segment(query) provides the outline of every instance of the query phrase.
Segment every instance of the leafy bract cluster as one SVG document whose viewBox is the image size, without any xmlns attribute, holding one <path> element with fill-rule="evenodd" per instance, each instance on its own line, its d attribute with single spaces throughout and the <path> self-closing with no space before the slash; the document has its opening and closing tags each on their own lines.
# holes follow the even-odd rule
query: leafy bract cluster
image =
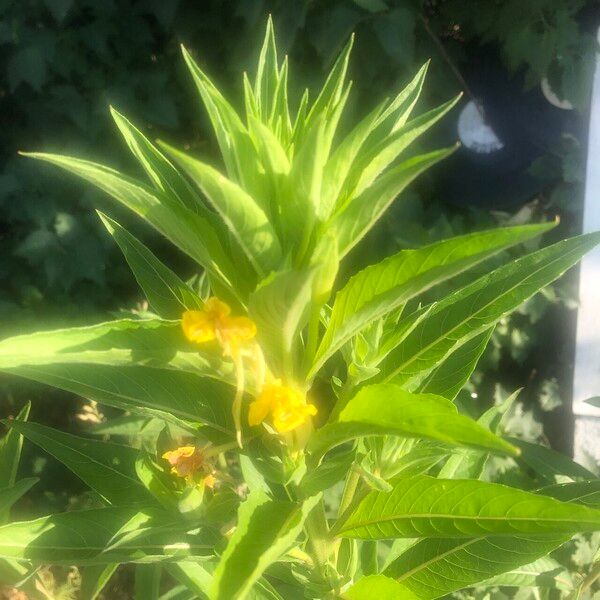
<svg viewBox="0 0 600 600">
<path fill-rule="evenodd" d="M 546 556 L 575 533 L 600 529 L 600 482 L 586 470 L 544 448 L 502 439 L 502 420 L 512 399 L 474 420 L 458 412 L 453 400 L 472 372 L 498 320 L 564 272 L 600 241 L 600 234 L 587 234 L 535 251 L 467 283 L 463 277 L 442 297 L 435 288 L 501 251 L 546 232 L 552 223 L 478 232 L 395 254 L 337 283 L 338 265 L 410 182 L 453 149 L 406 157 L 403 151 L 452 107 L 456 99 L 417 117 L 411 117 L 425 78 L 426 65 L 396 97 L 379 105 L 345 134 L 340 123 L 351 85 L 345 81 L 352 40 L 342 52 L 314 101 L 305 92 L 294 112 L 287 101 L 288 62 L 278 60 L 273 29 L 269 21 L 254 83 L 244 77 L 245 117 L 241 117 L 184 48 L 183 54 L 215 131 L 223 160 L 222 170 L 159 141 L 157 147 L 115 109 L 111 111 L 122 134 L 147 176 L 147 183 L 80 158 L 31 153 L 88 180 L 140 216 L 198 264 L 203 274 L 199 290 L 182 279 L 121 225 L 103 213 L 99 215 L 124 254 L 149 303 L 151 313 L 96 325 L 20 336 L 0 341 L 0 370 L 50 385 L 124 412 L 93 429 L 97 437 L 81 438 L 26 421 L 26 410 L 12 422 L 2 445 L 2 518 L 35 481 L 14 479 L 22 438 L 45 449 L 80 477 L 96 494 L 98 507 L 0 526 L 0 565 L 13 583 L 31 583 L 36 564 L 80 564 L 87 597 L 94 598 L 120 563 L 135 563 L 140 589 L 157 598 L 161 576 L 177 583 L 183 596 L 226 600 L 246 598 L 436 598 L 471 585 L 519 585 L 519 566 L 530 564 L 536 575 L 553 571 L 555 564 Z M 490 452 L 516 457 L 554 483 L 557 475 L 567 482 L 527 492 L 485 481 L 484 468 Z M 331 491 L 343 482 L 341 498 Z"/>
</svg>

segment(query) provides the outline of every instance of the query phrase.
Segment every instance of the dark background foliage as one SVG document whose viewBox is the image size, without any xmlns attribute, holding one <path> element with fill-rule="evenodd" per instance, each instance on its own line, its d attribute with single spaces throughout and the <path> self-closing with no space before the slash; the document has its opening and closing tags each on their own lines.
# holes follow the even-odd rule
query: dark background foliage
<svg viewBox="0 0 600 600">
<path fill-rule="evenodd" d="M 432 59 L 422 110 L 463 90 L 466 101 L 476 98 L 506 145 L 499 161 L 487 156 L 474 157 L 463 151 L 415 185 L 368 240 L 365 249 L 353 257 L 348 271 L 398 249 L 485 227 L 561 217 L 561 224 L 551 236 L 562 237 L 579 231 L 582 202 L 585 136 L 599 5 L 590 0 L 238 0 L 0 0 L 0 246 L 0 335 L 102 319 L 111 311 L 134 308 L 142 299 L 123 259 L 95 216 L 94 206 L 114 207 L 96 192 L 67 176 L 16 155 L 19 148 L 78 154 L 124 170 L 133 168 L 107 109 L 112 103 L 153 137 L 167 138 L 214 159 L 217 155 L 214 140 L 181 61 L 179 46 L 183 42 L 239 105 L 242 71 L 252 71 L 268 12 L 273 14 L 280 46 L 290 57 L 294 99 L 300 87 L 320 81 L 351 31 L 358 34 L 351 69 L 354 85 L 352 114 L 361 116 L 385 96 L 393 94 L 428 58 Z M 512 428 L 527 439 L 548 437 L 553 446 L 570 453 L 569 396 L 572 361 L 575 279 L 572 275 L 533 299 L 498 327 L 481 366 L 460 401 L 474 415 L 505 392 L 526 386 Z M 0 381 L 0 404 L 3 417 L 30 397 L 41 420 L 75 431 L 82 426 L 75 416 L 82 402 L 55 391 Z M 25 467 L 42 475 L 45 503 L 64 506 L 79 488 L 63 469 L 30 452 Z M 118 218 L 185 272 L 187 264 L 148 231 L 140 230 L 128 215 L 118 214 Z M 459 110 L 425 144 L 430 147 L 455 140 Z M 567 112 L 550 106 L 540 90 L 543 79 L 576 109 Z"/>
</svg>

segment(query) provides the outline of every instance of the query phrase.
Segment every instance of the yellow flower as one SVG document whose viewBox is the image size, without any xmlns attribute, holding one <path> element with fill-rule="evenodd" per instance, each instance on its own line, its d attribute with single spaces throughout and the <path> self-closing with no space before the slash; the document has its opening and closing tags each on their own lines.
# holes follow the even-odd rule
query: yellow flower
<svg viewBox="0 0 600 600">
<path fill-rule="evenodd" d="M 251 426 L 260 425 L 269 415 L 273 426 L 279 433 L 286 433 L 305 423 L 309 417 L 317 413 L 316 407 L 311 404 L 307 404 L 305 396 L 295 389 L 282 385 L 278 379 L 265 386 L 258 398 L 249 405 L 248 421 Z"/>
<path fill-rule="evenodd" d="M 231 316 L 231 309 L 229 305 L 215 297 L 211 297 L 206 301 L 202 310 L 192 310 L 184 312 L 182 319 L 182 327 L 185 335 L 191 342 L 204 343 L 217 340 L 222 347 L 226 355 L 233 355 L 241 345 L 253 339 L 256 334 L 256 324 L 250 319 L 243 316 Z"/>
<path fill-rule="evenodd" d="M 168 461 L 171 466 L 171 473 L 183 478 L 189 478 L 204 467 L 204 460 L 200 451 L 194 446 L 183 446 L 171 451 L 164 452 L 162 458 Z"/>
<path fill-rule="evenodd" d="M 245 384 L 243 356 L 253 356 L 256 360 L 255 372 L 258 376 L 255 384 L 261 387 L 264 376 L 264 360 L 258 344 L 254 343 L 250 348 L 244 348 L 256 335 L 256 325 L 250 318 L 242 316 L 231 316 L 231 309 L 229 305 L 215 297 L 210 297 L 206 301 L 202 310 L 185 311 L 182 317 L 182 327 L 185 335 L 191 342 L 204 343 L 217 340 L 223 349 L 223 354 L 232 358 L 235 367 L 236 383 L 236 393 L 232 406 L 232 411 L 238 444 L 242 448 L 241 420 L 242 402 Z"/>
</svg>

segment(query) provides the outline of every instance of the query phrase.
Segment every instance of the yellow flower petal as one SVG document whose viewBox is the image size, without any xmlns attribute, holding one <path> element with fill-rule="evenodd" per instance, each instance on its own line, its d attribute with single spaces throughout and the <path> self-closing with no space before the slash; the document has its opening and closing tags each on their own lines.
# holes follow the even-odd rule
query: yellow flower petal
<svg viewBox="0 0 600 600">
<path fill-rule="evenodd" d="M 203 308 L 206 313 L 211 319 L 216 320 L 224 319 L 228 317 L 231 313 L 231 309 L 229 305 L 216 297 L 211 297 L 206 300 Z"/>
<path fill-rule="evenodd" d="M 256 425 L 265 420 L 270 412 L 272 425 L 280 433 L 285 433 L 297 428 L 306 422 L 309 417 L 316 414 L 317 410 L 314 405 L 307 404 L 305 396 L 295 389 L 281 385 L 279 381 L 274 381 L 265 387 L 260 395 L 250 406 L 248 417 L 249 425 Z"/>
<path fill-rule="evenodd" d="M 216 328 L 212 321 L 204 311 L 186 311 L 182 317 L 182 327 L 185 335 L 190 342 L 202 343 L 212 341 L 216 339 Z"/>
<path fill-rule="evenodd" d="M 270 400 L 261 396 L 249 405 L 248 420 L 250 426 L 260 425 L 267 417 L 271 406 Z"/>
</svg>

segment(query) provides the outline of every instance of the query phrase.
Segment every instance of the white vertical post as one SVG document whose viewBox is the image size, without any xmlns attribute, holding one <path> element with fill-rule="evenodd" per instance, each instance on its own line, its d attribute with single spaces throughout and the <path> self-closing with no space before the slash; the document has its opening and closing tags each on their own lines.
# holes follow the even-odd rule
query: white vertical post
<svg viewBox="0 0 600 600">
<path fill-rule="evenodd" d="M 576 460 L 582 461 L 591 456 L 600 462 L 600 409 L 583 402 L 588 398 L 600 396 L 600 248 L 596 248 L 582 259 L 579 288 L 579 301 L 573 393 L 573 412 L 575 416 L 575 429 L 574 452 Z M 600 230 L 600 59 L 597 54 L 590 114 L 587 167 L 586 172 L 583 230 L 589 232 Z"/>
</svg>

